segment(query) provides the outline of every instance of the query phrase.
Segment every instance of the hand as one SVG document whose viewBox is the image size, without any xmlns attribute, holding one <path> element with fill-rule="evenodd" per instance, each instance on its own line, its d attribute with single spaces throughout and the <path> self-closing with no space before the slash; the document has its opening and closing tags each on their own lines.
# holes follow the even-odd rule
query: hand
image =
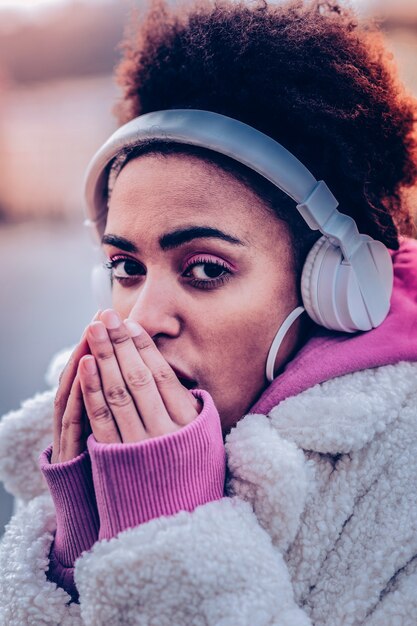
<svg viewBox="0 0 417 626">
<path fill-rule="evenodd" d="M 85 443 L 89 433 L 89 424 L 86 418 L 80 383 L 77 371 L 80 359 L 85 355 L 91 353 L 86 338 L 86 329 L 70 357 L 59 379 L 59 383 L 54 403 L 53 433 L 53 447 L 51 463 L 65 462 L 79 455 L 86 447 Z M 100 313 L 99 310 L 92 320 L 97 320 Z"/>
<path fill-rule="evenodd" d="M 100 315 L 98 321 L 94 322 L 88 327 L 86 336 L 92 355 L 82 357 L 78 367 L 78 371 L 84 403 L 95 439 L 102 443 L 125 443 L 136 442 L 177 431 L 195 419 L 200 411 L 200 403 L 180 382 L 175 373 L 166 361 L 147 332 L 135 322 L 129 321 L 125 324 L 113 310 L 108 309 Z"/>
</svg>

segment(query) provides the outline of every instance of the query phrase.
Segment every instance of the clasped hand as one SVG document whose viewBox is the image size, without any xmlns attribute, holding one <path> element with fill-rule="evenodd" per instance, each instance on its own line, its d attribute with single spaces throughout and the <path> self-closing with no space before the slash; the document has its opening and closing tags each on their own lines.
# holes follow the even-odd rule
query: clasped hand
<svg viewBox="0 0 417 626">
<path fill-rule="evenodd" d="M 79 343 L 74 350 L 60 378 L 54 406 L 54 434 L 52 463 L 67 461 L 79 455 L 86 447 L 86 440 L 91 431 L 97 441 L 103 443 L 124 443 L 137 442 L 177 431 L 195 419 L 200 411 L 200 403 L 181 383 L 147 332 L 138 323 L 131 321 L 123 322 L 112 309 L 98 313 L 86 329 Z"/>
</svg>

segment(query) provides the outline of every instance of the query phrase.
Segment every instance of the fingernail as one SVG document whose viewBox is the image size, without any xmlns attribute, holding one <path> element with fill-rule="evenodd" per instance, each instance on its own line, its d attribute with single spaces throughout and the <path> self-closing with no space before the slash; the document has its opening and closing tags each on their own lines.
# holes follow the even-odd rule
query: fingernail
<svg viewBox="0 0 417 626">
<path fill-rule="evenodd" d="M 105 327 L 103 323 L 99 321 L 97 321 L 90 324 L 91 333 L 92 333 L 95 340 L 101 341 L 105 340 L 107 337 L 107 333 Z"/>
<path fill-rule="evenodd" d="M 83 364 L 85 368 L 89 374 L 95 374 L 97 370 L 96 371 L 96 366 L 94 357 L 87 357 L 83 360 Z"/>
<path fill-rule="evenodd" d="M 101 319 L 104 323 L 107 329 L 115 329 L 120 327 L 121 323 L 120 317 L 118 316 L 116 312 L 111 309 L 107 309 L 102 313 L 101 318 Z"/>
<path fill-rule="evenodd" d="M 127 319 L 123 321 L 131 337 L 135 337 L 141 334 L 142 333 L 142 329 L 139 324 L 132 320 Z"/>
<path fill-rule="evenodd" d="M 102 311 L 101 310 L 100 308 L 95 314 L 92 319 L 91 321 L 95 321 L 98 320 L 99 317 Z"/>
</svg>

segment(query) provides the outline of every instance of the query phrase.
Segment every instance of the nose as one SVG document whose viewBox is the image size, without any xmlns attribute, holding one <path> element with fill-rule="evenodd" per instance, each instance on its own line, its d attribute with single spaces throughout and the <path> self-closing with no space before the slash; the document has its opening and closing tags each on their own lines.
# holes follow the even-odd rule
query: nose
<svg viewBox="0 0 417 626">
<path fill-rule="evenodd" d="M 133 306 L 129 314 L 128 318 L 138 322 L 147 332 L 154 339 L 160 336 L 176 337 L 180 333 L 181 327 L 181 320 L 177 304 L 178 302 L 178 295 L 175 291 L 175 285 L 170 284 L 170 281 L 161 279 L 158 275 L 153 276 L 148 273 L 143 284 L 139 288 L 136 294 Z"/>
</svg>

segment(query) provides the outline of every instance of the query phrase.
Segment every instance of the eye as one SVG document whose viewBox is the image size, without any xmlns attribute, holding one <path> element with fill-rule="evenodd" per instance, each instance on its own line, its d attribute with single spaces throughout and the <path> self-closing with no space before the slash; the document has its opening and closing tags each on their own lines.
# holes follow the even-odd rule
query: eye
<svg viewBox="0 0 417 626">
<path fill-rule="evenodd" d="M 216 263 L 210 262 L 210 263 L 206 262 L 204 263 L 200 263 L 193 266 L 192 270 L 189 274 L 194 276 L 196 278 L 201 280 L 218 278 L 220 276 L 225 273 L 225 268 L 221 265 Z"/>
<path fill-rule="evenodd" d="M 183 273 L 183 277 L 191 279 L 189 282 L 192 286 L 199 288 L 213 288 L 222 284 L 229 279 L 232 273 L 231 268 L 224 262 L 218 259 L 215 260 L 211 258 L 198 258 L 192 260 L 187 266 Z"/>
<path fill-rule="evenodd" d="M 114 257 L 104 264 L 111 272 L 112 278 L 121 282 L 128 281 L 140 276 L 146 275 L 145 268 L 136 261 L 128 257 Z"/>
</svg>

